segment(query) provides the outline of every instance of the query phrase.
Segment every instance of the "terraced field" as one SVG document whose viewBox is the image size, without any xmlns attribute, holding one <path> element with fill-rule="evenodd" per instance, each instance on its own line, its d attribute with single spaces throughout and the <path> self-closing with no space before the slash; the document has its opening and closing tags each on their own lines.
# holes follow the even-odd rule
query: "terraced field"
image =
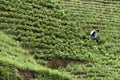
<svg viewBox="0 0 120 80">
<path fill-rule="evenodd" d="M 38 76 L 31 79 L 40 80 L 70 80 L 70 78 L 74 80 L 119 80 L 120 71 L 119 67 L 120 59 L 119 55 L 120 51 L 120 21 L 119 23 L 120 15 L 120 0 L 0 0 L 0 30 L 7 35 L 16 41 L 20 43 L 22 49 L 27 50 L 28 57 L 32 57 L 32 61 L 37 65 L 35 66 L 46 67 L 47 72 L 44 72 L 44 67 L 43 71 L 37 67 L 32 69 L 33 64 L 31 67 L 33 72 L 29 73 L 29 70 L 25 69 L 19 74 L 28 74 L 28 76 L 33 73 Z M 89 32 L 94 29 L 98 29 L 101 31 L 97 34 L 100 40 L 100 45 L 93 41 L 89 38 Z M 40 73 L 36 74 L 34 72 L 34 70 L 40 71 Z M 4 60 L 4 57 L 0 54 L 1 60 Z M 20 64 L 15 63 L 15 66 L 18 66 Z M 23 55 L 24 51 L 19 53 Z M 17 52 L 13 51 L 14 55 Z M 9 54 L 9 50 L 6 54 Z M 45 73 L 45 79 L 43 77 Z M 67 77 L 66 74 L 70 74 Z M 29 60 L 27 63 L 30 64 Z M 23 71 L 28 71 L 26 73 Z M 22 78 L 24 80 L 27 78 Z M 23 67 L 25 67 L 26 63 Z M 61 74 L 65 72 L 65 74 Z M 25 61 L 19 61 L 24 62 Z M 10 46 L 13 47 L 15 46 Z M 25 57 L 20 57 L 23 58 Z M 13 62 L 15 61 L 10 61 Z"/>
</svg>

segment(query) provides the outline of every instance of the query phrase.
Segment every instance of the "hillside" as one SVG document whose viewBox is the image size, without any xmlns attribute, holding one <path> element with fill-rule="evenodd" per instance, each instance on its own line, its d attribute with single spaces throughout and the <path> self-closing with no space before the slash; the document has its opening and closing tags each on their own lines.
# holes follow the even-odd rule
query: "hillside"
<svg viewBox="0 0 120 80">
<path fill-rule="evenodd" d="M 51 70 L 42 66 L 38 65 L 34 59 L 30 56 L 29 55 L 28 51 L 27 50 L 23 50 L 20 45 L 19 42 L 17 42 L 13 40 L 12 39 L 1 32 L 0 33 L 0 73 L 1 71 L 0 76 L 0 80 L 31 80 L 35 79 L 42 80 L 40 79 L 44 80 L 47 79 L 51 80 L 55 79 L 54 80 L 64 79 L 62 80 L 71 80 L 69 76 L 68 78 L 68 75 L 64 73 L 61 73 L 55 70 Z"/>
<path fill-rule="evenodd" d="M 120 9 L 119 11 L 120 5 L 120 1 L 114 0 L 57 0 L 0 0 L 0 25 L 1 35 L 2 37 L 3 33 L 11 37 L 6 39 L 1 37 L 1 51 L 0 60 L 4 62 L 1 64 L 14 65 L 12 68 L 22 71 L 29 71 L 21 74 L 28 74 L 28 76 L 33 73 L 38 76 L 31 77 L 37 80 L 59 80 L 57 79 L 64 80 L 69 80 L 70 78 L 74 78 L 74 80 L 80 80 L 78 79 L 89 80 L 103 80 L 120 79 L 119 75 L 120 75 L 119 65 L 120 61 L 119 52 L 120 54 L 120 24 L 119 20 L 120 16 Z M 94 41 L 89 38 L 89 32 L 94 29 L 98 29 L 101 31 L 97 34 L 100 40 L 100 44 L 98 44 Z M 41 72 L 36 74 L 34 73 L 40 71 Z M 41 77 L 45 75 L 45 79 Z M 4 54 L 7 55 L 9 56 L 4 56 Z M 4 68 L 4 65 L 1 67 Z M 70 74 L 67 76 L 65 75 Z M 9 47 L 9 49 L 6 48 Z M 36 67 L 33 66 L 36 65 Z"/>
</svg>

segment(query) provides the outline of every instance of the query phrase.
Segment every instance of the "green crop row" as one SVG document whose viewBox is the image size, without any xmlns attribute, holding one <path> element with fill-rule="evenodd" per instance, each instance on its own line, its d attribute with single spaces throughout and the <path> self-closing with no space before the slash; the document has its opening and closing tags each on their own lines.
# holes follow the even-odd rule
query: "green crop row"
<svg viewBox="0 0 120 80">
<path fill-rule="evenodd" d="M 0 75 L 0 79 L 7 80 L 11 79 L 14 80 L 20 80 L 21 78 L 20 79 L 20 75 L 21 74 L 17 73 L 18 69 L 20 69 L 24 71 L 24 70 L 33 71 L 34 69 L 35 78 L 38 79 L 36 78 L 40 79 L 39 75 L 40 76 L 44 78 L 45 77 L 52 79 L 51 80 L 55 79 L 53 80 L 72 80 L 72 77 L 71 77 L 66 74 L 61 73 L 56 70 L 52 70 L 41 66 L 37 64 L 36 64 L 35 60 L 31 57 L 28 56 L 28 52 L 27 50 L 23 50 L 20 46 L 19 42 L 14 41 L 13 39 L 7 36 L 0 32 L 0 54 L 1 52 L 0 57 L 0 71 L 1 71 Z"/>
<path fill-rule="evenodd" d="M 66 71 L 75 76 L 82 79 L 100 79 L 119 79 L 119 69 L 114 69 L 115 67 L 119 68 L 119 58 L 115 56 L 119 55 L 120 50 L 119 38 L 120 40 L 119 33 L 119 24 L 120 26 L 119 19 L 120 15 L 119 14 L 119 8 L 120 6 L 113 1 L 107 2 L 109 1 L 100 1 L 102 0 L 97 1 L 69 0 L 55 1 L 55 2 L 51 0 L 13 0 L 9 1 L 5 0 L 1 0 L 0 6 L 0 29 L 5 31 L 7 34 L 11 34 L 14 39 L 20 42 L 22 46 L 24 49 L 28 49 L 30 53 L 33 53 L 34 57 L 34 58 L 39 59 L 39 58 L 46 59 L 57 57 L 59 58 L 68 59 L 79 61 L 85 61 L 91 63 L 91 65 L 90 65 L 86 63 L 88 65 L 83 64 L 81 67 L 82 62 L 78 65 L 68 65 L 65 69 L 65 73 Z M 48 71 L 44 70 L 40 72 L 37 73 L 42 75 L 41 76 L 37 75 L 38 80 L 39 79 L 44 76 L 47 77 L 42 79 L 46 79 L 50 78 L 53 79 L 57 79 L 57 76 L 60 80 L 64 78 L 62 78 L 58 76 L 58 72 L 51 74 L 51 71 Z M 94 41 L 90 39 L 89 38 L 89 32 L 93 29 L 99 29 L 100 31 L 98 34 L 100 38 L 101 44 L 99 45 Z M 7 54 L 7 56 L 10 56 L 11 52 L 10 54 Z M 105 4 L 108 2 L 110 4 Z M 88 66 L 93 66 L 91 67 L 86 67 Z M 52 76 L 53 78 L 50 77 Z"/>
<path fill-rule="evenodd" d="M 66 38 L 71 39 L 76 38 L 73 36 L 79 37 L 76 39 L 82 38 L 80 37 L 87 39 L 86 35 L 83 35 L 83 33 L 81 37 L 81 34 L 79 32 L 80 30 L 77 31 L 77 27 L 76 30 L 72 28 L 68 29 L 64 29 L 66 28 L 69 28 L 67 27 L 70 26 L 76 26 L 76 27 L 80 25 L 82 24 L 77 25 L 73 25 L 68 23 L 67 21 L 65 22 L 55 22 L 58 20 L 52 21 L 51 21 L 53 16 L 52 16 L 53 12 L 54 12 L 54 15 L 58 16 L 58 12 L 59 12 L 57 9 L 55 13 L 54 11 L 52 12 L 49 10 L 51 9 L 46 8 L 48 9 L 44 8 L 49 11 L 52 13 L 52 14 L 48 14 L 48 16 L 51 15 L 51 16 L 50 20 L 44 19 L 44 15 L 43 14 L 43 19 L 39 20 L 41 19 L 38 18 L 39 16 L 37 12 L 40 12 L 37 10 L 38 11 L 35 13 L 36 17 L 35 19 L 40 21 L 33 22 L 25 20 L 14 19 L 16 20 L 11 19 L 1 18 L 1 22 L 5 22 L 15 24 L 13 23 L 17 24 L 26 25 L 29 27 L 29 26 L 33 26 L 32 32 L 28 30 L 32 29 L 32 28 L 29 29 L 28 27 L 26 30 L 26 27 L 19 26 L 14 29 L 18 29 L 16 31 L 12 30 L 11 29 L 11 33 L 13 33 L 19 35 L 15 37 L 16 39 L 17 40 L 22 41 L 27 47 L 27 45 L 31 46 L 34 44 L 34 40 L 37 39 L 38 42 L 35 43 L 38 44 L 33 46 L 37 46 L 37 48 L 41 48 L 44 49 L 48 48 L 49 49 L 54 49 L 54 47 L 55 45 L 49 43 L 49 38 L 50 40 L 50 42 L 58 42 L 57 41 L 52 39 L 56 38 L 54 39 L 59 38 Z M 98 25 L 100 24 L 100 20 L 98 19 L 97 21 L 94 17 L 91 19 L 87 19 L 81 22 L 84 22 L 84 24 L 91 25 L 91 24 Z M 40 38 L 45 36 L 48 35 L 46 36 L 50 36 L 54 37 L 51 39 L 49 37 L 47 41 L 43 41 L 46 40 L 46 38 L 41 41 L 41 39 Z M 102 25 L 103 24 L 109 25 L 113 25 L 115 24 L 110 24 L 108 20 L 106 19 L 105 21 L 107 22 L 103 23 L 102 22 L 101 20 Z M 35 36 L 36 34 L 33 33 L 37 33 L 35 32 L 41 33 L 42 36 L 40 36 L 36 38 L 35 39 Z M 37 7 L 39 7 L 40 10 L 41 8 L 41 6 L 40 7 L 36 2 L 32 2 L 32 5 L 29 4 L 29 6 L 32 6 L 36 4 L 37 5 L 38 5 Z M 64 49 L 64 48 L 63 46 L 60 50 L 60 54 L 59 51 L 58 51 L 57 55 L 61 54 L 62 49 Z M 26 10 L 27 9 L 27 6 L 21 6 L 23 10 Z M 14 5 L 10 3 L 12 9 L 12 6 L 13 8 L 13 9 L 17 11 L 13 6 Z M 32 8 L 33 12 L 35 9 L 31 7 L 30 7 L 31 9 L 28 8 L 30 11 Z M 82 7 L 84 13 L 82 14 L 87 14 L 89 13 L 85 13 L 85 9 L 83 9 Z M 43 49 L 43 52 L 48 53 L 49 50 L 45 51 Z M 85 46 L 89 45 L 89 43 L 84 43 Z M 87 15 L 85 16 L 86 15 L 83 16 L 84 18 L 89 17 Z M 68 56 L 67 52 L 70 50 L 67 51 L 67 50 L 64 52 L 62 53 L 66 53 Z M 13 17 L 12 16 L 14 17 L 14 14 L 13 14 L 9 16 Z M 49 45 L 53 46 L 50 48 L 46 46 L 51 46 Z M 61 30 L 57 28 L 58 27 L 62 28 Z M 72 18 L 77 16 L 71 16 L 71 18 Z M 68 26 L 64 28 L 65 25 L 69 25 Z M 48 42 L 47 44 L 44 44 L 44 42 Z M 54 53 L 55 53 L 54 50 L 51 52 Z M 17 13 L 15 16 L 17 17 Z M 86 9 L 87 11 L 89 8 Z M 53 26 L 50 28 L 48 27 Z M 38 27 L 42 27 L 43 28 L 40 28 Z M 119 36 L 114 37 L 116 38 Z M 24 3 L 27 4 L 27 2 Z M 41 5 L 43 6 L 44 6 L 46 5 Z M 34 27 L 36 27 L 38 28 L 34 28 Z M 6 4 L 5 2 L 4 4 Z M 7 4 L 9 4 L 8 2 Z M 17 2 L 16 4 L 18 4 Z M 61 11 L 60 13 L 62 13 Z M 48 13 L 44 13 L 46 14 Z M 34 15 L 33 13 L 32 15 Z M 25 14 L 24 16 L 26 16 Z M 8 17 L 7 15 L 6 17 Z M 110 17 L 109 15 L 108 17 Z M 105 16 L 104 18 L 106 18 Z M 76 18 L 75 20 L 77 20 Z M 27 29 L 28 31 L 26 31 Z M 58 45 L 57 47 L 59 47 Z M 72 51 L 71 53 L 73 53 Z M 41 16 L 41 13 L 40 14 Z M 43 25 L 44 24 L 46 25 Z M 43 29 L 44 28 L 46 29 Z M 72 29 L 74 30 L 71 30 Z M 64 30 L 66 31 L 63 31 Z M 25 31 L 27 32 L 24 32 Z M 58 32 L 55 32 L 56 31 Z M 24 42 L 25 41 L 27 42 Z"/>
</svg>

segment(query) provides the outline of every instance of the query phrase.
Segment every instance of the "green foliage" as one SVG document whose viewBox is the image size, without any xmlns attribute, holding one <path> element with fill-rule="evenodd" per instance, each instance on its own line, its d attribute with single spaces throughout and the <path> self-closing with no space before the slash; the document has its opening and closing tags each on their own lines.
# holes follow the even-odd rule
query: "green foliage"
<svg viewBox="0 0 120 80">
<path fill-rule="evenodd" d="M 27 50 L 23 50 L 20 45 L 19 42 L 14 41 L 13 39 L 7 36 L 1 32 L 0 33 L 0 46 L 1 44 L 0 49 L 0 66 L 1 64 L 0 69 L 0 79 L 3 80 L 21 80 L 20 76 L 19 78 L 20 75 L 17 70 L 18 70 L 18 68 L 24 71 L 24 70 L 27 71 L 25 70 L 31 71 L 35 71 L 36 73 L 36 79 L 37 77 L 38 76 L 45 75 L 47 76 L 48 74 L 50 78 L 54 79 L 55 76 L 56 80 L 67 80 L 65 79 L 70 80 L 72 80 L 71 77 L 63 73 L 61 73 L 55 70 L 51 70 L 42 66 L 38 65 L 34 59 L 32 57 L 28 56 L 28 52 Z M 51 74 L 53 75 L 49 75 L 49 74 Z M 56 78 L 59 77 L 59 79 Z M 40 73 L 42 74 L 39 74 Z"/>
<path fill-rule="evenodd" d="M 0 80 L 21 80 L 21 79 L 17 74 L 16 76 L 17 73 L 15 69 L 16 68 L 12 68 L 7 66 L 0 66 Z"/>
<path fill-rule="evenodd" d="M 37 75 L 36 79 L 37 77 L 37 79 L 48 80 L 73 80 L 69 78 L 68 79 L 67 75 L 64 75 L 64 77 L 60 76 L 56 73 L 55 74 L 57 75 L 52 74 L 47 71 L 48 72 L 44 71 L 46 72 L 38 72 Z"/>
<path fill-rule="evenodd" d="M 34 54 L 34 58 L 38 60 L 42 58 L 43 59 L 48 60 L 46 59 L 51 59 L 55 57 L 58 57 L 64 59 L 68 59 L 82 61 L 87 61 L 92 64 L 86 64 L 74 66 L 75 65 L 68 65 L 65 71 L 67 71 L 74 75 L 76 77 L 83 79 L 93 80 L 100 79 L 119 79 L 119 58 L 120 46 L 119 42 L 120 37 L 119 32 L 120 28 L 119 27 L 120 24 L 119 19 L 119 13 L 120 2 L 116 0 L 117 1 L 101 0 L 97 1 L 93 0 L 89 1 L 83 0 L 1 0 L 0 3 L 0 29 L 7 34 L 8 34 L 15 40 L 13 40 L 12 39 L 7 37 L 1 33 L 0 38 L 0 60 L 4 62 L 4 63 L 8 63 L 18 66 L 16 67 L 21 67 L 24 69 L 30 69 L 34 70 L 33 65 L 37 64 L 33 58 L 30 58 L 26 59 L 26 56 L 30 55 L 29 54 L 29 53 Z M 62 74 L 59 74 L 59 72 L 49 71 L 49 69 L 44 69 L 42 70 L 38 68 L 40 72 L 40 73 L 37 74 L 36 79 L 42 77 L 43 79 L 44 80 L 48 80 L 48 78 L 56 80 L 59 79 L 66 79 L 67 80 L 66 77 L 62 78 Z M 94 29 L 98 29 L 101 31 L 98 33 L 99 37 L 100 44 L 98 44 L 94 41 L 89 38 L 89 32 Z M 38 61 L 38 63 L 44 64 L 42 62 Z M 93 68 L 88 68 L 87 66 L 91 66 Z M 16 40 L 20 42 L 20 43 L 13 41 Z M 28 50 L 28 51 L 21 49 L 23 48 Z M 80 76 L 83 72 L 84 75 Z M 106 67 L 104 68 L 102 70 L 102 67 Z M 33 67 L 28 67 L 28 66 L 32 66 Z M 116 68 L 117 66 L 117 69 L 113 69 Z M 22 63 L 17 63 L 20 62 Z"/>
</svg>

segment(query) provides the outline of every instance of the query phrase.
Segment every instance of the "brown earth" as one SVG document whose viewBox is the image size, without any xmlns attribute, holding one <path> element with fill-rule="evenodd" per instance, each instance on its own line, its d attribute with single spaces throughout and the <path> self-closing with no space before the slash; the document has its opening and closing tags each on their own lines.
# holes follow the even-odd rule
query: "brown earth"
<svg viewBox="0 0 120 80">
<path fill-rule="evenodd" d="M 33 80 L 35 77 L 35 72 L 33 71 L 31 71 L 19 70 L 19 73 L 22 79 L 23 80 Z"/>
<path fill-rule="evenodd" d="M 88 61 L 80 60 L 76 60 L 66 59 L 58 58 L 54 58 L 50 60 L 49 60 L 47 64 L 48 67 L 54 69 L 56 69 L 60 67 L 65 67 L 70 63 L 74 63 L 85 64 L 90 63 Z"/>
</svg>

